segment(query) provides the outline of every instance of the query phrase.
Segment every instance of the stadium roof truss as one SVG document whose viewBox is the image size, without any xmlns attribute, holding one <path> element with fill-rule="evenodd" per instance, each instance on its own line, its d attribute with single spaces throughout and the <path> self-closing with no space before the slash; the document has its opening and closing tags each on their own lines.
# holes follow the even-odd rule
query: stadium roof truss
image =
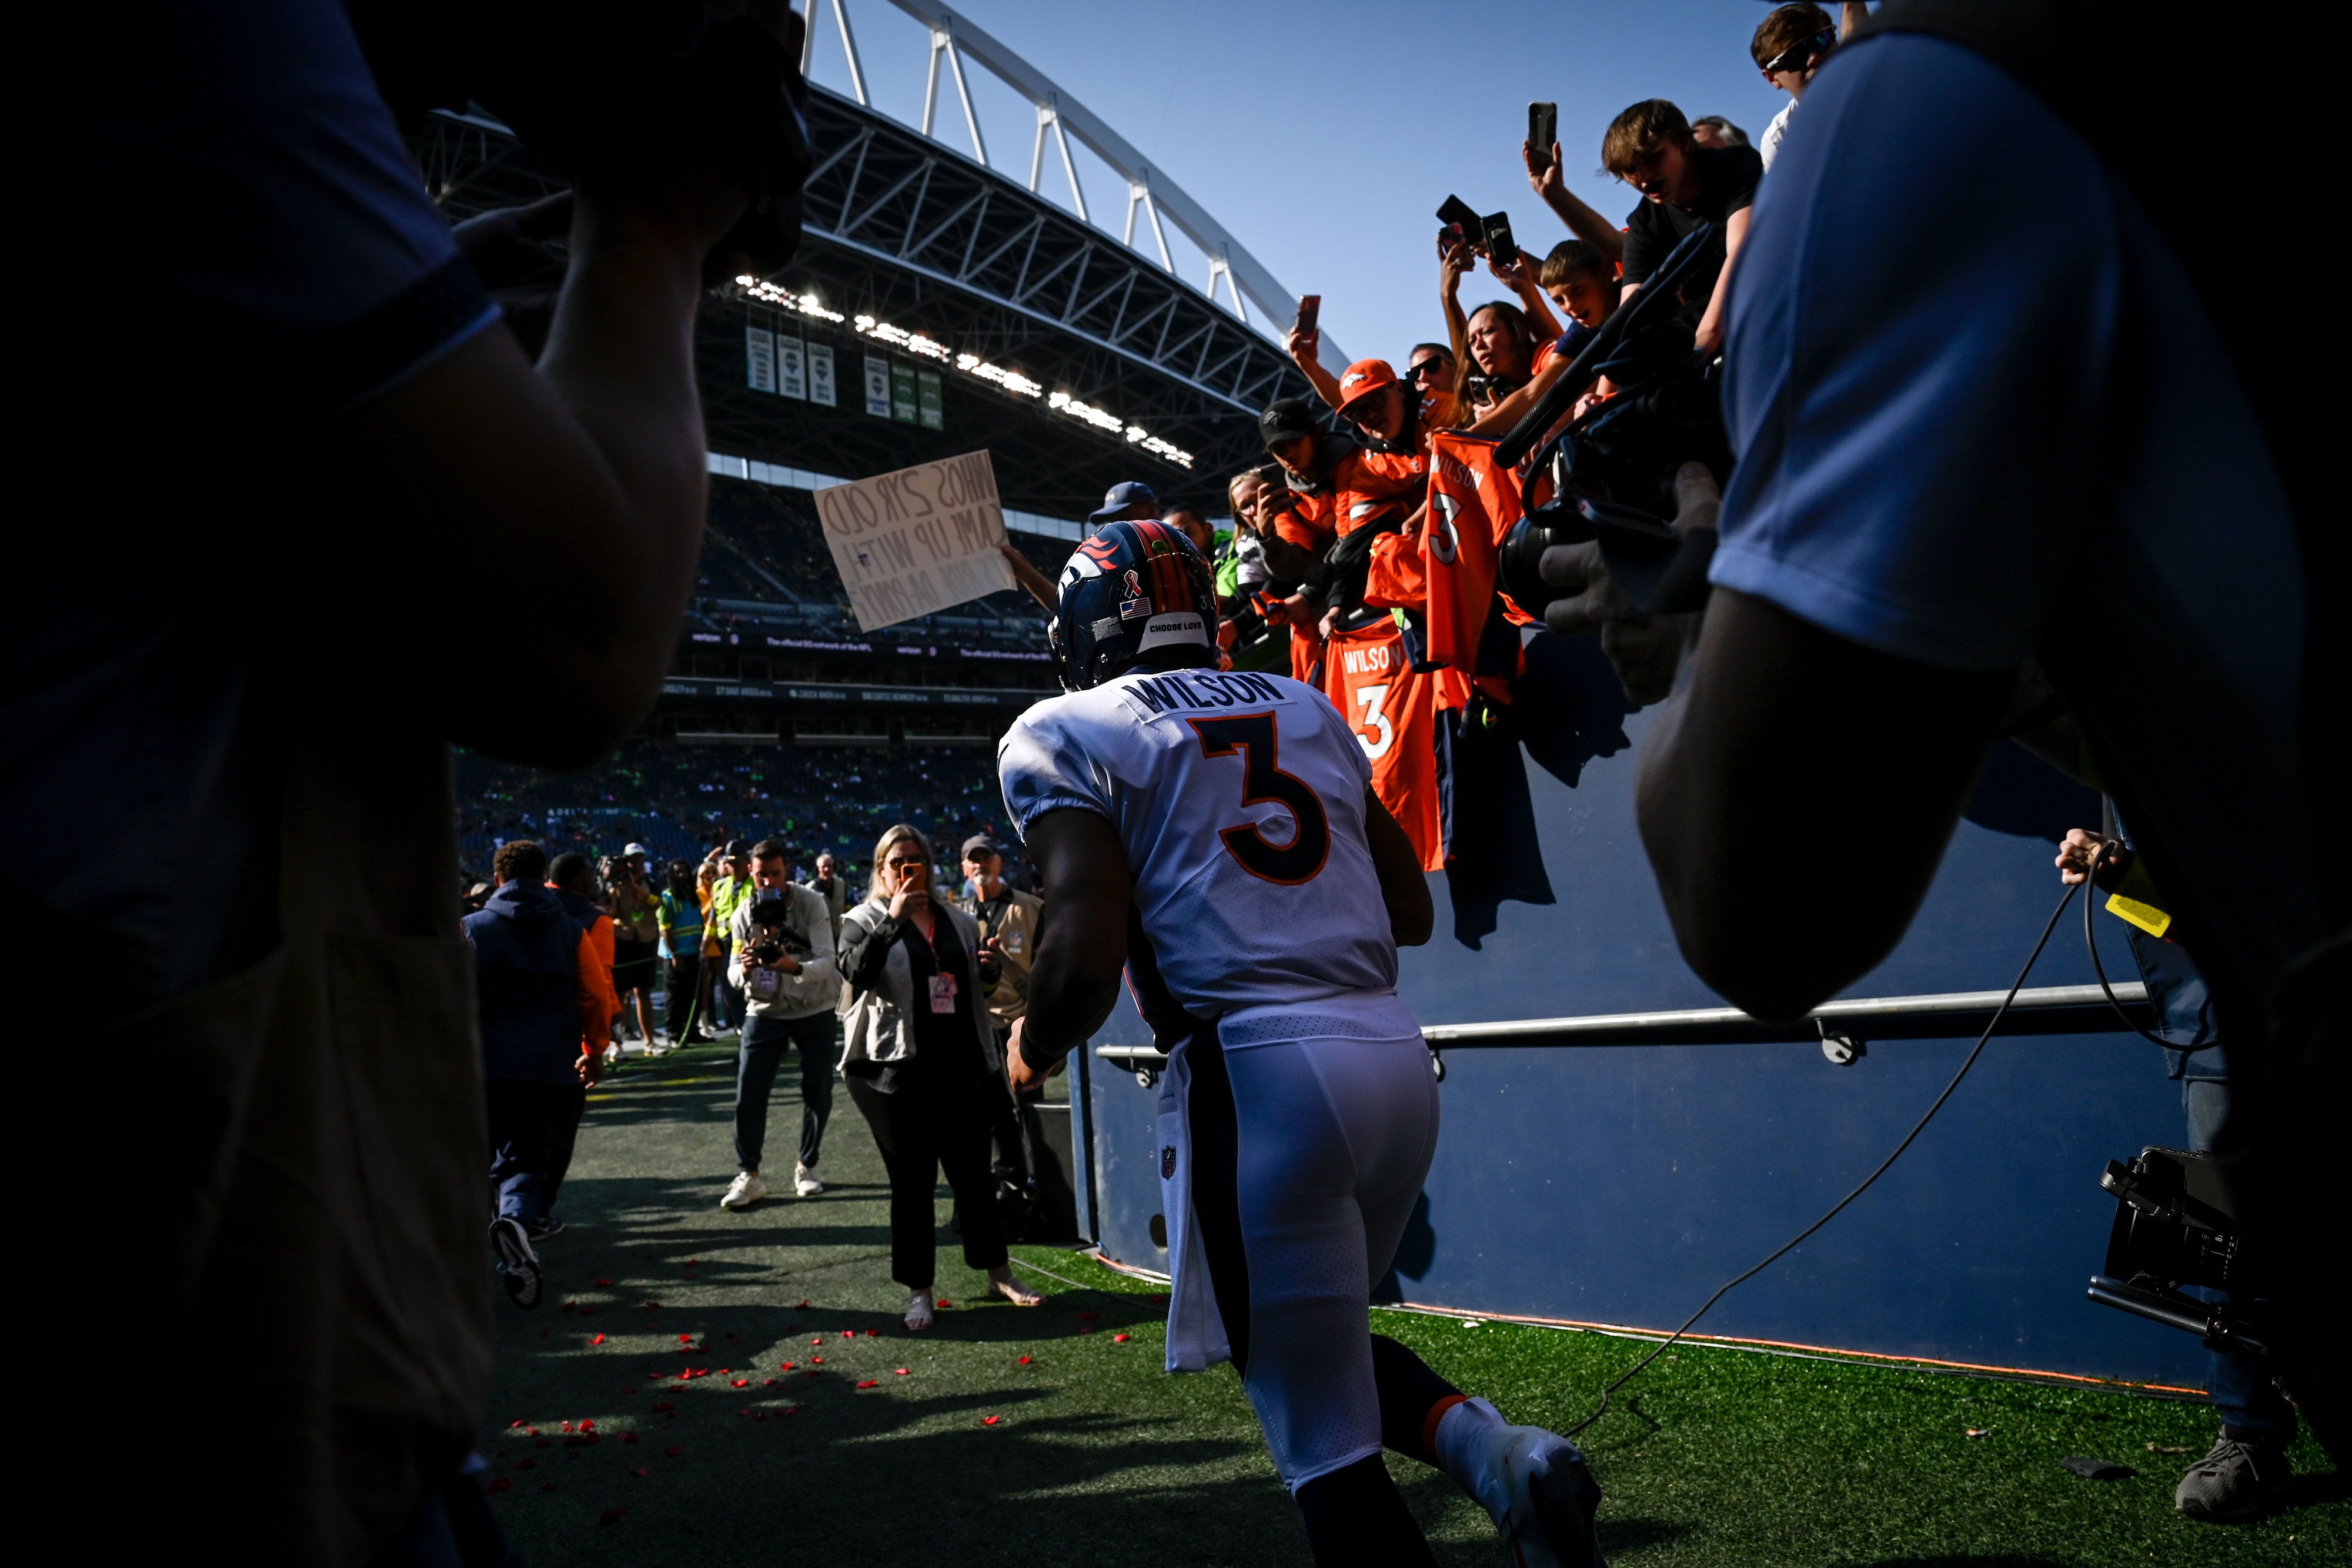
<svg viewBox="0 0 2352 1568">
<path fill-rule="evenodd" d="M 1272 398 L 1310 392 L 1280 347 L 1249 321 L 1249 309 L 1286 325 L 1293 299 L 1207 213 L 1068 94 L 967 20 L 927 0 L 886 0 L 929 28 L 930 58 L 920 125 L 898 121 L 866 101 L 866 76 L 845 0 L 814 0 L 807 51 L 836 35 L 849 64 L 850 94 L 812 85 L 810 112 L 816 162 L 806 186 L 802 251 L 768 282 L 793 298 L 811 291 L 842 317 L 872 316 L 1095 406 L 1192 455 L 1189 469 L 1133 449 L 1133 435 L 1091 427 L 945 365 L 939 371 L 956 392 L 944 434 L 870 419 L 850 405 L 826 413 L 750 389 L 741 371 L 745 326 L 824 329 L 738 287 L 703 313 L 700 350 L 713 449 L 854 477 L 987 444 L 1007 504 L 1051 516 L 1079 517 L 1113 480 L 1142 476 L 1170 494 L 1216 494 L 1223 476 L 1263 458 L 1255 415 Z M 415 141 L 431 188 L 454 217 L 530 200 L 559 186 L 543 162 L 486 117 L 439 116 Z M 965 73 L 968 62 L 984 68 L 1036 107 L 1036 131 L 1026 184 L 992 165 Z M 1075 137 L 1128 183 L 1124 233 L 1115 235 L 1089 214 L 1069 144 Z M 1165 232 L 1171 224 L 1212 260 L 1205 291 L 1175 275 Z M 932 135 L 941 87 L 956 87 L 969 153 Z M 1067 208 L 1039 189 L 1050 148 L 1068 186 Z M 887 356 L 891 345 L 862 338 L 845 319 L 833 334 L 843 346 Z"/>
</svg>

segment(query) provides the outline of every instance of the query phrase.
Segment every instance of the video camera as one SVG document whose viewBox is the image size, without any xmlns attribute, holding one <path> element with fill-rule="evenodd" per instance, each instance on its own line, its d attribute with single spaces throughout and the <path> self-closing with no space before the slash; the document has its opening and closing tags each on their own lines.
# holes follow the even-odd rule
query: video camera
<svg viewBox="0 0 2352 1568">
<path fill-rule="evenodd" d="M 487 110 L 569 177 L 584 164 L 617 180 L 651 184 L 689 167 L 723 167 L 741 181 L 750 197 L 746 211 L 705 263 L 707 280 L 775 270 L 791 259 L 801 235 L 801 185 L 813 163 L 806 113 L 807 89 L 799 68 L 803 26 L 799 14 L 777 5 L 761 16 L 698 0 L 591 0 L 583 5 L 558 5 L 551 0 L 498 0 L 478 6 L 451 0 L 354 0 L 349 8 L 356 35 L 384 99 L 405 127 L 414 128 L 427 112 Z"/>
<path fill-rule="evenodd" d="M 1620 309 L 1589 340 L 1577 360 L 1497 446 L 1496 460 L 1516 466 L 1543 442 L 1524 484 L 1525 516 L 1506 538 L 1498 553 L 1501 587 L 1524 609 L 1538 615 L 1562 592 L 1543 581 L 1538 569 L 1543 552 L 1552 546 L 1599 540 L 1613 579 L 1643 612 L 1663 614 L 1697 609 L 1703 601 L 1713 530 L 1675 531 L 1675 476 L 1685 463 L 1701 462 L 1723 483 L 1734 465 L 1717 385 L 1695 352 L 1692 329 L 1675 314 L 1680 284 L 1703 257 L 1717 225 L 1701 225 L 1677 245 L 1632 303 Z M 1619 390 L 1547 441 L 1546 436 L 1594 380 L 1605 377 Z"/>
<path fill-rule="evenodd" d="M 814 956 L 814 948 L 807 939 L 790 924 L 791 903 L 780 888 L 761 888 L 749 909 L 756 933 L 749 952 L 753 961 L 765 967 L 786 954 L 803 963 Z"/>
<path fill-rule="evenodd" d="M 2101 1179 L 2101 1186 L 2118 1199 L 2103 1273 L 2093 1277 L 2088 1291 L 2090 1301 L 2200 1335 L 2210 1348 L 2268 1354 L 2242 1263 L 2234 1207 L 2210 1155 L 2150 1145 L 2129 1163 L 2110 1161 Z M 2229 1291 L 2232 1299 L 2217 1304 L 2185 1293 L 2189 1287 Z"/>
</svg>

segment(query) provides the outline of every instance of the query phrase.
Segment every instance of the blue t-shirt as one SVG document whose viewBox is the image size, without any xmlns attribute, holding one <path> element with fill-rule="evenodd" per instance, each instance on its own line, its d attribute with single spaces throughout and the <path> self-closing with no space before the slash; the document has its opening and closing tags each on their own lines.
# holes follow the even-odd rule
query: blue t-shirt
<svg viewBox="0 0 2352 1568">
<path fill-rule="evenodd" d="M 0 819 L 9 830 L 5 891 L 19 913 L 78 956 L 100 953 L 115 980 L 105 1005 L 126 1010 L 190 989 L 221 972 L 236 907 L 268 907 L 279 768 L 273 751 L 288 706 L 262 691 L 277 667 L 332 667 L 351 637 L 398 635 L 398 607 L 370 602 L 363 570 L 340 579 L 316 547 L 337 537 L 339 491 L 363 476 L 292 477 L 326 421 L 399 384 L 494 321 L 495 308 L 461 258 L 374 86 L 342 6 L 331 0 L 253 0 L 252 4 L 62 13 L 9 115 L 25 172 L 17 209 L 39 219 L 42 290 L 21 294 L 19 382 L 36 390 L 16 433 L 52 472 L 11 570 L 12 622 L 0 693 Z"/>
<path fill-rule="evenodd" d="M 2067 696 L 2167 870 L 2193 892 L 2232 963 L 2260 994 L 2325 928 L 2307 870 L 2265 847 L 2308 841 L 2295 753 L 2305 594 L 2292 520 L 2263 435 L 2210 318 L 2145 214 L 2078 133 L 2011 77 L 1966 48 L 1934 37 L 1893 33 L 1837 52 L 1816 78 L 1761 190 L 1732 286 L 1724 407 L 1739 462 L 1726 497 L 1713 580 L 1864 645 L 1940 668 L 1993 672 L 2037 656 Z"/>
</svg>

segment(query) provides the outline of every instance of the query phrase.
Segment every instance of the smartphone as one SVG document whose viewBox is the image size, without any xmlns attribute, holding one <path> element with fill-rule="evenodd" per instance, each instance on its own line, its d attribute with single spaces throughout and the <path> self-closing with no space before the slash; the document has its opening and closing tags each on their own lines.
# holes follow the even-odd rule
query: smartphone
<svg viewBox="0 0 2352 1568">
<path fill-rule="evenodd" d="M 1520 258 L 1507 213 L 1497 213 L 1486 216 L 1481 222 L 1485 246 L 1490 257 L 1499 265 L 1515 265 Z"/>
<path fill-rule="evenodd" d="M 1300 334 L 1310 337 L 1317 333 L 1319 316 L 1320 295 L 1312 294 L 1300 297 L 1294 329 Z"/>
<path fill-rule="evenodd" d="M 1528 139 L 1534 165 L 1538 170 L 1548 168 L 1551 161 L 1551 150 L 1557 141 L 1557 104 L 1552 102 L 1534 101 L 1528 104 Z"/>
<path fill-rule="evenodd" d="M 1435 214 L 1447 233 L 1454 238 L 1476 241 L 1481 231 L 1481 221 L 1476 212 L 1456 195 L 1449 195 Z M 1441 250 L 1445 242 L 1441 238 Z"/>
</svg>

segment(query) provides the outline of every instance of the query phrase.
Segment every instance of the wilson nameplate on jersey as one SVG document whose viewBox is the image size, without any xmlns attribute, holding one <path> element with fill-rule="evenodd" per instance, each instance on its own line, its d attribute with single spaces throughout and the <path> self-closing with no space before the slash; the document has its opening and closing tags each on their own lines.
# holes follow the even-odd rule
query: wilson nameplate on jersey
<svg viewBox="0 0 2352 1568">
<path fill-rule="evenodd" d="M 1255 673 L 1183 670 L 1155 675 L 1136 675 L 1118 687 L 1122 699 L 1139 717 L 1148 720 L 1166 715 L 1295 705 L 1300 687 L 1286 691 L 1275 681 Z"/>
</svg>

